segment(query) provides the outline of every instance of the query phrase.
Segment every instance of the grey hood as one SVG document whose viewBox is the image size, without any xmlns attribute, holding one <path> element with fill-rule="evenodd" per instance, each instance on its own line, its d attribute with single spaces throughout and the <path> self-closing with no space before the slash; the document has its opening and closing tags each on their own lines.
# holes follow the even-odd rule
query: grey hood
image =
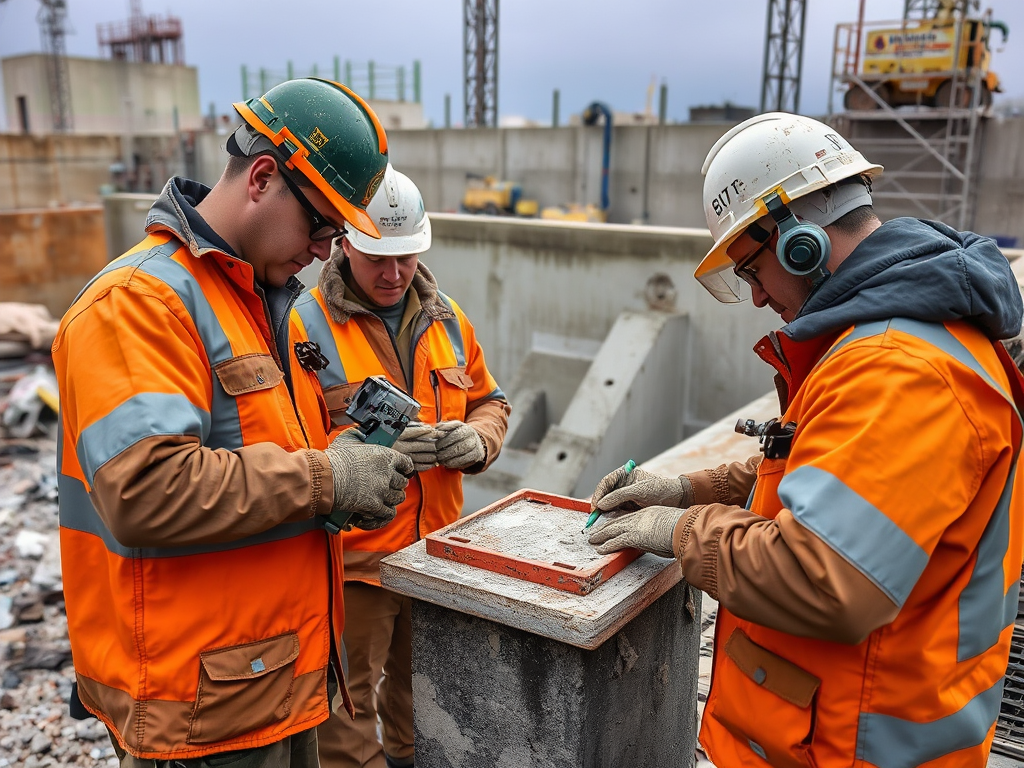
<svg viewBox="0 0 1024 768">
<path fill-rule="evenodd" d="M 941 223 L 901 217 L 885 223 L 866 238 L 807 301 L 794 320 L 781 330 L 794 341 L 802 341 L 846 329 L 857 323 L 901 317 L 930 322 L 967 320 L 978 326 L 992 340 L 1015 337 L 1020 331 L 1024 309 L 1020 290 L 1007 260 L 993 240 L 968 232 L 959 232 Z"/>
</svg>

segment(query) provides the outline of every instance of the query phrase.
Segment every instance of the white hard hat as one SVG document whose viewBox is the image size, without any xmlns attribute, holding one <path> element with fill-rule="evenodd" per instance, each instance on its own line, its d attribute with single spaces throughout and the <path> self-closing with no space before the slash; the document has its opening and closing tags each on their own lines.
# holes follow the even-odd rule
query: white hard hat
<svg viewBox="0 0 1024 768">
<path fill-rule="evenodd" d="M 830 126 L 807 117 L 777 112 L 755 116 L 734 127 L 718 140 L 705 159 L 702 171 L 705 177 L 703 200 L 707 224 L 716 243 L 695 271 L 695 276 L 719 301 L 740 302 L 746 295 L 746 285 L 733 272 L 734 262 L 727 253 L 728 246 L 753 223 L 768 214 L 764 199 L 776 192 L 784 204 L 849 178 L 861 176 L 872 177 L 882 172 L 882 166 L 870 163 Z"/>
<path fill-rule="evenodd" d="M 345 236 L 355 248 L 364 253 L 374 255 L 392 256 L 423 253 L 431 246 L 431 230 L 429 218 L 425 210 L 422 197 L 416 185 L 405 175 L 395 170 L 388 164 L 380 187 L 366 208 L 366 212 L 381 234 L 379 239 L 373 238 L 352 227 L 347 227 Z"/>
</svg>

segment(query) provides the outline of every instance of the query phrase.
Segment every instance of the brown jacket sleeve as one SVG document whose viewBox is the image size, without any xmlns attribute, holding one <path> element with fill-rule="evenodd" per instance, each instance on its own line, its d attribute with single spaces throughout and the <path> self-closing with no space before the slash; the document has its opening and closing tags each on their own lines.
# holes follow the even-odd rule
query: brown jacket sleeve
<svg viewBox="0 0 1024 768">
<path fill-rule="evenodd" d="M 288 451 L 272 443 L 259 443 L 232 451 L 203 448 L 197 438 L 185 436 L 154 436 L 139 441 L 103 465 L 95 474 L 91 497 L 99 514 L 116 539 L 126 547 L 168 547 L 229 542 L 256 534 L 282 523 L 302 520 L 331 510 L 334 495 L 333 480 L 327 456 L 319 450 Z"/>
<path fill-rule="evenodd" d="M 690 480 L 694 495 L 693 504 L 702 505 L 715 503 L 738 506 L 743 506 L 749 497 L 757 477 L 757 471 L 763 457 L 763 454 L 756 454 L 744 462 L 734 462 L 728 465 L 722 465 L 716 468 L 688 474 L 685 476 Z"/>
<path fill-rule="evenodd" d="M 809 530 L 797 523 L 789 510 L 783 509 L 774 520 L 765 519 L 738 506 L 718 504 L 691 507 L 674 530 L 674 549 L 687 582 L 703 590 L 737 616 L 789 634 L 851 644 L 859 643 L 872 631 L 892 621 L 900 609 L 877 586 Z"/>
<path fill-rule="evenodd" d="M 473 474 L 484 471 L 499 455 L 508 427 L 508 419 L 511 409 L 506 400 L 496 399 L 487 399 L 471 405 L 467 411 L 465 422 L 474 428 L 480 436 L 485 448 L 485 457 L 484 461 L 465 469 L 464 473 Z"/>
</svg>

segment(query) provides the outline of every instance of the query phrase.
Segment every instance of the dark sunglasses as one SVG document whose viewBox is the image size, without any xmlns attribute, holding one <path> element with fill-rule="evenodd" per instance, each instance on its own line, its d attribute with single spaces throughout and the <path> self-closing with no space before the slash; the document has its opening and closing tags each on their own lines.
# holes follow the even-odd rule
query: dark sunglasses
<svg viewBox="0 0 1024 768">
<path fill-rule="evenodd" d="M 300 190 L 299 186 L 281 169 L 281 176 L 291 192 L 310 217 L 311 223 L 309 237 L 311 241 L 320 241 L 332 239 L 342 234 L 346 230 L 335 226 L 321 215 Z"/>
</svg>

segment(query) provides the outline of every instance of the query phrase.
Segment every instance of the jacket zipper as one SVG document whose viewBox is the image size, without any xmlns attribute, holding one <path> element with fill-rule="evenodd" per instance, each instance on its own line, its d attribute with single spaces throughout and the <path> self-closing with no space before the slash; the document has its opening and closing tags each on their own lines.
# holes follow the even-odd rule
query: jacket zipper
<svg viewBox="0 0 1024 768">
<path fill-rule="evenodd" d="M 439 381 L 436 370 L 431 370 L 429 378 L 434 395 L 435 403 L 435 423 L 439 423 L 442 421 L 441 410 L 441 403 Z"/>
</svg>

